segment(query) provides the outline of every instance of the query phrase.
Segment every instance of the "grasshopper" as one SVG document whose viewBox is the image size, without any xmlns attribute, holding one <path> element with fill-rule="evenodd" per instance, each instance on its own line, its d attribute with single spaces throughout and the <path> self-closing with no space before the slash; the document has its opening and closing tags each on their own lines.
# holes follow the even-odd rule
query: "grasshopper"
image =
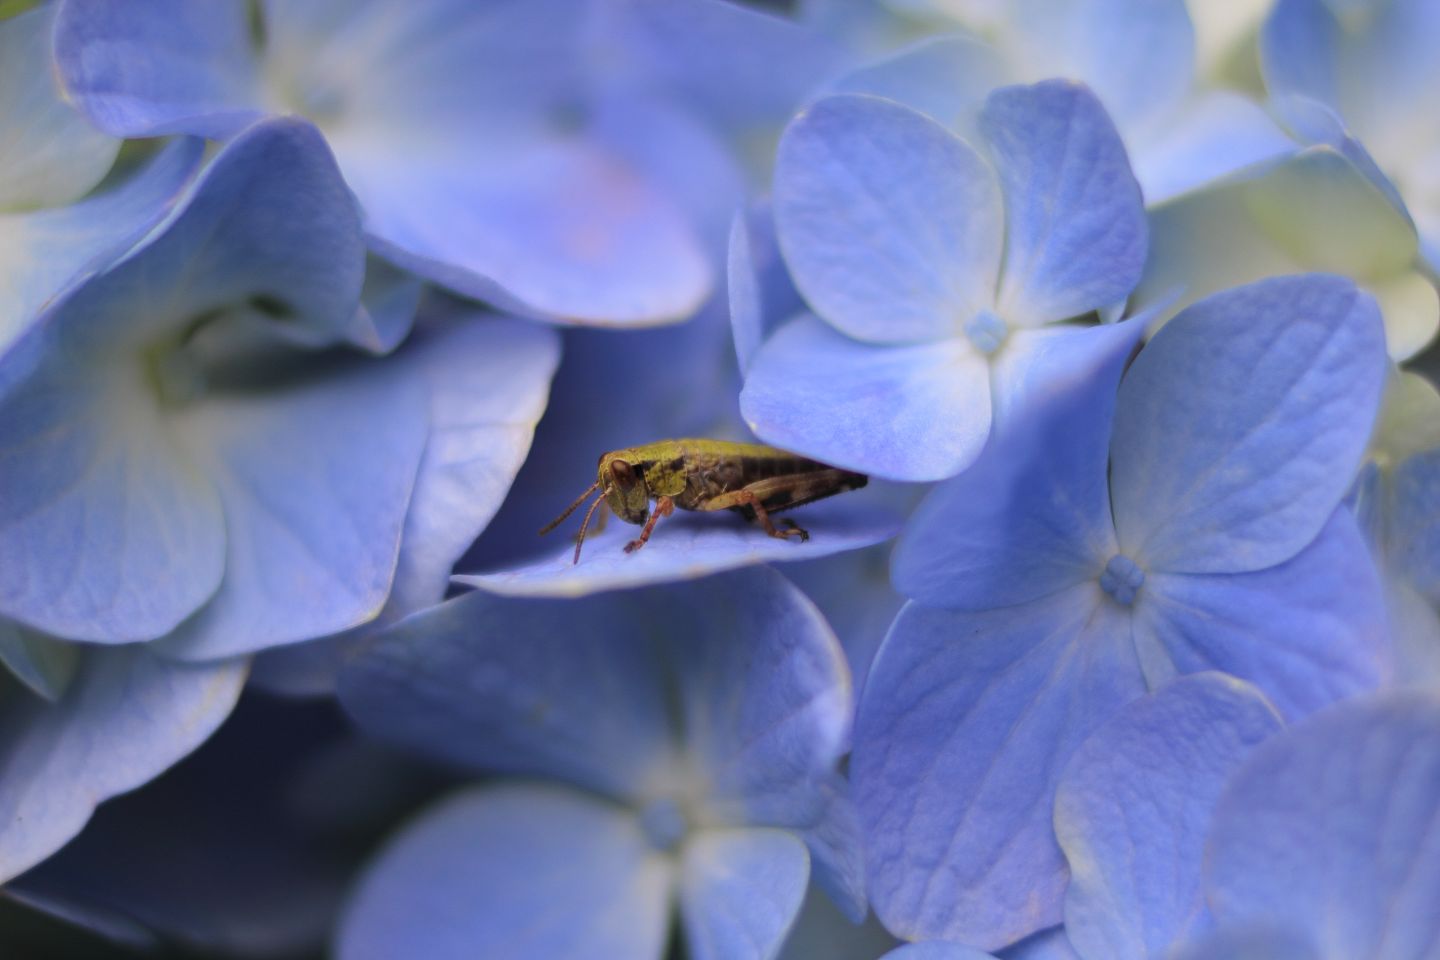
<svg viewBox="0 0 1440 960">
<path fill-rule="evenodd" d="M 808 532 L 787 520 L 787 529 L 777 529 L 769 514 L 867 485 L 866 475 L 835 468 L 767 445 L 704 439 L 677 439 L 607 452 L 600 457 L 596 480 L 554 520 L 540 530 L 541 536 L 556 528 L 592 495 L 599 493 L 584 517 L 576 543 L 573 563 L 577 562 L 594 511 L 604 502 L 622 521 L 643 526 L 638 538 L 626 544 L 625 553 L 636 551 L 648 541 L 658 520 L 678 508 L 693 511 L 733 510 L 760 523 L 770 537 L 808 539 Z M 649 500 L 657 501 L 652 513 Z"/>
</svg>

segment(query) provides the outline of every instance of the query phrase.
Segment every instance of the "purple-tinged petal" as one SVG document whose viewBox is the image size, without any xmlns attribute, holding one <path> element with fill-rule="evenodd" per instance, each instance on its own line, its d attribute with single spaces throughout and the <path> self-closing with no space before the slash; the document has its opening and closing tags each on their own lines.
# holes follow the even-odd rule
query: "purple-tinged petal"
<svg viewBox="0 0 1440 960">
<path fill-rule="evenodd" d="M 350 339 L 351 343 L 375 355 L 388 355 L 410 334 L 424 289 L 423 282 L 374 255 L 367 257 L 360 305 Z"/>
<path fill-rule="evenodd" d="M 905 345 L 874 345 L 851 339 L 806 314 L 783 327 L 763 345 L 753 361 L 740 398 L 742 415 L 756 435 L 765 441 L 827 463 L 890 479 L 917 482 L 943 479 L 960 472 L 978 456 L 991 427 L 990 370 L 986 358 L 963 337 Z"/>
<path fill-rule="evenodd" d="M 1128 613 L 1088 583 L 1031 603 L 978 613 L 929 609 L 912 602 L 902 610 L 875 662 L 858 711 L 851 768 L 856 800 L 866 834 L 871 903 L 891 932 L 908 939 L 944 938 L 996 949 L 1059 921 L 1068 873 L 1051 827 L 1055 783 L 1073 752 L 1097 726 L 1146 688 L 1133 648 Z"/>
<path fill-rule="evenodd" d="M 880 960 L 995 960 L 993 955 L 976 949 L 958 944 L 939 941 L 924 942 L 907 944 L 885 954 Z"/>
<path fill-rule="evenodd" d="M 999 184 L 992 168 L 974 149 L 930 118 L 894 102 L 871 96 L 835 95 L 812 104 L 790 124 L 780 142 L 776 163 L 774 209 L 780 243 L 798 288 L 818 314 L 846 335 L 878 343 L 916 343 L 955 336 L 966 321 L 992 305 L 1001 253 L 1002 211 Z"/>
<path fill-rule="evenodd" d="M 577 601 L 513 600 L 474 592 L 421 612 L 384 631 L 373 645 L 353 658 L 339 676 L 339 695 L 347 710 L 372 734 L 471 768 L 555 777 L 612 795 L 629 796 L 643 788 L 670 752 L 662 664 L 653 646 L 642 638 L 642 623 L 667 632 L 674 628 L 669 608 L 648 610 L 630 593 L 613 593 Z"/>
<path fill-rule="evenodd" d="M 1144 204 L 1118 133 L 1095 96 L 1082 86 L 1062 81 L 1046 81 L 1033 86 L 1004 88 L 990 95 L 981 117 L 981 128 L 994 149 L 1005 200 L 1005 258 L 997 302 L 1001 317 L 1009 324 L 1033 326 L 1083 314 L 1126 298 L 1140 278 L 1148 246 Z"/>
<path fill-rule="evenodd" d="M 1249 751 L 1281 728 L 1281 720 L 1263 696 L 1251 686 L 1220 673 L 1202 673 L 1182 678 L 1126 706 L 1084 742 L 1067 767 L 1056 791 L 1055 830 L 1072 874 L 1065 905 L 1067 935 L 1081 957 L 1109 960 L 1144 960 L 1168 956 L 1171 949 L 1212 926 L 1201 890 L 1201 864 L 1211 813 L 1224 785 Z"/>
<path fill-rule="evenodd" d="M 629 554 L 623 548 L 640 530 L 611 517 L 602 533 L 588 533 L 578 565 L 573 562 L 574 546 L 562 540 L 553 556 L 512 569 L 454 576 L 454 582 L 501 595 L 543 597 L 577 597 L 604 591 L 693 579 L 757 564 L 808 560 L 872 546 L 895 536 L 901 520 L 881 494 L 863 491 L 847 493 L 794 511 L 792 518 L 811 534 L 808 540 L 769 538 L 762 529 L 725 510 L 718 515 L 678 511 L 660 521 L 647 545 Z"/>
<path fill-rule="evenodd" d="M 986 96 L 1007 79 L 1004 65 L 993 48 L 980 39 L 962 33 L 926 38 L 878 61 L 851 71 L 830 85 L 828 92 L 871 95 L 895 101 L 922 113 L 967 139 L 972 135 Z"/>
<path fill-rule="evenodd" d="M 1000 960 L 1083 960 L 1071 944 L 1063 925 L 1038 932 L 1000 952 Z"/>
<path fill-rule="evenodd" d="M 1440 834 L 1440 700 L 1421 694 L 1396 694 L 1342 704 L 1293 727 L 1256 749 L 1231 781 L 1215 810 L 1206 865 L 1206 895 L 1221 928 L 1264 923 L 1309 936 L 1321 957 L 1434 957 L 1440 942 Z"/>
<path fill-rule="evenodd" d="M 736 214 L 732 222 L 727 257 L 728 301 L 736 354 L 742 374 L 747 372 L 763 342 L 779 324 L 804 311 L 804 305 L 780 254 L 772 212 L 768 204 L 753 204 Z"/>
<path fill-rule="evenodd" d="M 99 128 L 117 136 L 138 137 L 180 133 L 224 138 L 260 116 L 265 109 L 247 15 L 247 5 L 233 0 L 158 0 L 132 9 L 97 0 L 65 0 L 60 6 L 55 31 L 55 56 L 65 92 Z"/>
<path fill-rule="evenodd" d="M 205 740 L 231 711 L 246 674 L 244 661 L 192 666 L 165 663 L 139 646 L 91 650 L 59 703 L 51 704 L 24 696 L 7 696 L 4 714 L 0 718 L 0 743 L 4 743 L 5 775 L 0 780 L 0 879 L 10 879 L 52 853 L 80 831 L 98 803 L 150 780 Z"/>
<path fill-rule="evenodd" d="M 1350 486 L 1377 415 L 1388 364 L 1380 315 L 1373 300 L 1339 277 L 1308 275 L 1270 279 L 1209 297 L 1173 318 L 1144 348 L 1121 384 L 1112 445 L 1112 491 L 1116 524 L 1122 551 L 1146 571 L 1183 573 L 1235 573 L 1263 569 L 1288 560 L 1317 535 Z"/>
<path fill-rule="evenodd" d="M 1277 0 L 1265 23 L 1260 36 L 1261 63 L 1267 88 L 1273 97 L 1304 96 L 1338 108 L 1339 104 L 1339 79 L 1336 68 L 1335 53 L 1340 40 L 1340 26 L 1334 14 L 1325 3 L 1317 0 Z"/>
<path fill-rule="evenodd" d="M 1241 574 L 1186 575 L 1149 573 L 1136 603 L 1135 638 L 1153 688 L 1177 674 L 1219 669 L 1257 686 L 1289 721 L 1339 700 L 1374 688 L 1391 677 L 1391 653 L 1386 636 L 1385 608 L 1378 576 L 1352 514 L 1343 507 L 1336 510 L 1314 542 L 1287 561 L 1269 569 Z"/>
<path fill-rule="evenodd" d="M 1251 165 L 1282 158 L 1298 149 L 1298 145 L 1253 101 L 1230 91 L 1210 91 L 1191 97 L 1159 123 L 1130 140 L 1132 162 L 1147 205 L 1152 207 Z"/>
<path fill-rule="evenodd" d="M 913 513 L 892 557 L 892 577 L 898 591 L 928 605 L 981 611 L 1036 600 L 1098 576 L 1116 549 L 1107 482 L 1110 429 L 1120 375 L 1146 324 L 1139 318 L 1121 325 L 1015 332 L 1006 350 L 1007 361 L 995 379 L 1025 416 L 1010 416 L 1008 428 L 999 427 L 975 466 L 934 489 Z"/>
<path fill-rule="evenodd" d="M 467 960 L 477 957 L 564 957 L 576 960 L 660 960 L 667 930 L 673 869 L 661 851 L 652 848 L 634 814 L 569 789 L 524 785 L 507 785 L 459 792 L 431 809 L 393 838 L 364 873 L 341 918 L 335 946 L 339 960 L 385 960 L 414 954 L 432 960 Z"/>
<path fill-rule="evenodd" d="M 797 832 L 810 852 L 812 877 L 817 885 L 852 925 L 865 921 L 868 909 L 862 835 L 857 812 L 850 797 L 849 783 L 837 773 L 825 780 L 822 789 L 826 805 L 823 813 L 815 824 Z"/>
<path fill-rule="evenodd" d="M 1172 960 L 1330 960 L 1317 950 L 1312 939 L 1306 931 L 1278 929 L 1262 921 L 1254 926 L 1226 929 L 1215 932 L 1196 943 L 1177 951 Z"/>
<path fill-rule="evenodd" d="M 1393 500 L 1390 528 L 1393 562 L 1399 570 L 1431 603 L 1440 604 L 1440 450 L 1433 450 L 1412 456 L 1395 469 L 1392 480 Z"/>
<path fill-rule="evenodd" d="M 801 907 L 808 883 L 809 861 L 805 846 L 793 833 L 772 829 L 702 830 L 685 843 L 682 858 L 679 898 L 688 954 L 699 960 L 767 960 L 778 953 Z"/>
<path fill-rule="evenodd" d="M 206 398 L 177 417 L 177 429 L 188 450 L 215 484 L 224 510 L 227 534 L 224 579 L 211 602 L 160 643 L 166 655 L 198 662 L 322 636 L 374 619 L 386 602 L 395 574 L 400 541 L 426 441 L 429 412 L 426 386 L 395 364 L 371 362 L 291 387 Z"/>
<path fill-rule="evenodd" d="M 0 210 L 13 211 L 63 205 L 79 198 L 97 184 L 110 168 L 121 144 L 95 128 L 64 99 L 56 84 L 51 61 L 51 38 L 57 5 L 51 4 L 0 21 L 0 171 Z"/>
</svg>

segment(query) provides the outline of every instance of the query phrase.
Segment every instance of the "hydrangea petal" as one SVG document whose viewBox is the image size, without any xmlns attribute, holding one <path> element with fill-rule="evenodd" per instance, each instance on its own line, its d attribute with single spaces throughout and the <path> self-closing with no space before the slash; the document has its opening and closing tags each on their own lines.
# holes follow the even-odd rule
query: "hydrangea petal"
<svg viewBox="0 0 1440 960">
<path fill-rule="evenodd" d="M 0 613 L 49 634 L 98 642 L 149 640 L 170 631 L 214 593 L 224 573 L 225 523 L 216 489 L 194 461 L 177 448 L 139 370 L 113 369 L 98 377 L 84 363 L 57 352 L 47 355 L 45 367 L 0 400 Z"/>
<path fill-rule="evenodd" d="M 1157 125 L 1131 141 L 1132 161 L 1147 205 L 1152 207 L 1235 171 L 1287 155 L 1296 149 L 1296 145 L 1257 103 L 1230 91 L 1206 91 L 1190 98 Z"/>
<path fill-rule="evenodd" d="M 1051 823 L 1055 785 L 1064 765 L 1082 741 L 1120 706 L 1146 689 L 1132 645 L 1128 614 L 1088 583 L 1028 604 L 977 613 L 929 609 L 912 602 L 901 611 L 873 667 L 857 716 L 851 772 L 867 843 L 871 903 L 890 931 L 908 939 L 949 939 L 995 949 L 1059 921 L 1067 875 Z"/>
<path fill-rule="evenodd" d="M 775 327 L 802 311 L 804 307 L 780 255 L 772 213 L 768 205 L 756 204 L 738 212 L 732 222 L 727 254 L 728 302 L 736 354 L 742 373 L 747 372 L 757 351 Z"/>
<path fill-rule="evenodd" d="M 345 708 L 372 734 L 472 768 L 555 777 L 621 797 L 643 788 L 670 751 L 662 665 L 654 647 L 642 637 L 641 624 L 668 633 L 670 609 L 646 609 L 645 598 L 619 592 L 568 602 L 508 599 L 473 592 L 416 614 L 383 632 L 375 643 L 352 659 L 340 674 L 339 693 Z"/>
<path fill-rule="evenodd" d="M 1055 829 L 1072 874 L 1065 907 L 1067 934 L 1081 956 L 1114 960 L 1139 960 L 1167 956 L 1170 949 L 1212 924 L 1202 896 L 1200 877 L 1204 840 L 1214 805 L 1227 780 L 1250 749 L 1280 729 L 1281 719 L 1255 688 L 1216 672 L 1185 677 L 1126 706 L 1083 744 L 1068 765 L 1056 792 Z"/>
<path fill-rule="evenodd" d="M 851 71 L 830 85 L 829 90 L 836 93 L 864 94 L 893 100 L 927 115 L 964 138 L 971 137 L 986 96 L 1006 79 L 1005 67 L 997 53 L 989 44 L 963 33 L 926 38 L 876 62 Z"/>
<path fill-rule="evenodd" d="M 454 582 L 502 595 L 544 597 L 576 597 L 603 591 L 693 579 L 754 564 L 808 560 L 875 545 L 895 535 L 901 522 L 883 496 L 860 490 L 804 507 L 793 516 L 811 535 L 808 541 L 773 538 L 726 510 L 719 516 L 678 511 L 661 521 L 644 548 L 626 554 L 623 547 L 637 535 L 639 529 L 611 518 L 602 532 L 587 535 L 579 564 L 573 563 L 574 546 L 562 542 L 555 554 L 533 563 L 497 572 L 455 575 Z"/>
<path fill-rule="evenodd" d="M 907 944 L 885 954 L 880 960 L 995 960 L 993 955 L 963 945 L 938 941 Z"/>
<path fill-rule="evenodd" d="M 1277 0 L 1262 29 L 1260 37 L 1261 63 L 1267 89 L 1275 96 L 1303 95 L 1334 107 L 1339 107 L 1339 80 L 1333 54 L 1339 42 L 1340 25 L 1325 3 L 1308 0 Z"/>
<path fill-rule="evenodd" d="M 990 365 L 968 341 L 960 338 L 906 345 L 871 345 L 852 340 L 808 314 L 786 325 L 766 342 L 755 357 L 740 398 L 742 414 L 756 435 L 765 441 L 825 462 L 886 478 L 905 481 L 931 481 L 955 475 L 978 456 L 991 427 Z"/>
<path fill-rule="evenodd" d="M 1392 359 L 1402 362 L 1416 355 L 1433 341 L 1440 330 L 1440 295 L 1431 281 L 1418 271 L 1404 272 L 1398 276 L 1367 284 L 1367 288 L 1377 299 L 1385 322 L 1387 345 Z"/>
<path fill-rule="evenodd" d="M 20 215 L 0 213 L 0 352 L 25 330 L 27 323 L 70 282 L 116 257 L 163 218 L 198 168 L 204 144 L 188 137 L 169 145 L 135 175 L 117 187 L 66 207 Z"/>
<path fill-rule="evenodd" d="M 1289 559 L 1316 536 L 1348 488 L 1374 423 L 1387 368 L 1382 324 L 1374 301 L 1340 277 L 1311 275 L 1270 279 L 1209 297 L 1173 318 L 1145 347 L 1121 384 L 1112 445 L 1112 495 L 1121 549 L 1144 569 L 1158 572 L 1233 573 L 1261 569 Z"/>
<path fill-rule="evenodd" d="M 999 313 L 1008 323 L 1032 326 L 1083 314 L 1127 297 L 1140 277 L 1148 246 L 1143 200 L 1118 133 L 1095 96 L 1082 86 L 1064 81 L 1047 81 L 1027 87 L 1006 87 L 990 95 L 981 117 L 981 127 L 994 149 L 1005 198 L 1005 263 L 998 297 Z"/>
<path fill-rule="evenodd" d="M 703 830 L 687 842 L 683 852 L 679 896 L 689 954 L 699 960 L 766 960 L 777 954 L 800 909 L 808 883 L 809 859 L 804 844 L 791 833 L 773 829 Z"/>
<path fill-rule="evenodd" d="M 1255 927 L 1221 930 L 1177 952 L 1172 960 L 1324 960 L 1310 938 L 1301 931 L 1272 929 L 1262 924 Z"/>
<path fill-rule="evenodd" d="M 1335 701 L 1373 688 L 1389 677 L 1391 667 L 1380 582 L 1351 512 L 1338 508 L 1313 543 L 1285 563 L 1266 570 L 1237 575 L 1146 575 L 1143 600 L 1136 603 L 1135 636 L 1154 686 L 1169 678 L 1155 671 L 1149 652 L 1161 650 L 1173 670 L 1184 673 L 1216 669 L 1246 680 L 1264 692 L 1287 719 L 1294 719 Z"/>
<path fill-rule="evenodd" d="M 836 773 L 822 781 L 822 791 L 826 804 L 824 812 L 817 822 L 798 832 L 810 852 L 812 876 L 816 884 L 851 924 L 860 924 L 866 919 L 868 907 L 862 833 L 846 779 Z M 848 752 L 848 740 L 844 748 Z"/>
<path fill-rule="evenodd" d="M 830 95 L 811 105 L 788 126 L 777 151 L 773 207 L 781 246 L 798 288 L 816 312 L 842 332 L 867 341 L 904 344 L 956 335 L 965 321 L 992 304 L 1001 252 L 997 239 L 1003 229 L 999 184 L 993 170 L 969 145 L 926 116 L 877 96 Z"/>
<path fill-rule="evenodd" d="M 120 142 L 97 130 L 62 97 L 52 72 L 50 39 L 57 5 L 49 5 L 0 21 L 0 171 L 0 210 L 18 210 L 61 205 L 75 200 L 94 187 L 109 170 L 119 149 Z"/>
<path fill-rule="evenodd" d="M 192 666 L 169 664 L 138 646 L 90 650 L 75 679 L 57 704 L 6 695 L 0 734 L 6 759 L 5 776 L 0 779 L 0 879 L 10 879 L 58 849 L 80 830 L 99 802 L 145 783 L 203 742 L 232 710 L 247 671 L 243 661 Z"/>
<path fill-rule="evenodd" d="M 6 668 L 32 692 L 50 702 L 60 699 L 74 676 L 80 662 L 82 650 L 80 646 L 40 634 L 8 621 L 0 620 L 0 664 Z"/>
<path fill-rule="evenodd" d="M 391 353 L 411 331 L 424 289 L 423 282 L 374 255 L 367 257 L 360 306 L 351 343 L 379 356 Z"/>
<path fill-rule="evenodd" d="M 1073 948 L 1063 925 L 1038 932 L 1002 951 L 1000 960 L 1083 960 Z"/>
<path fill-rule="evenodd" d="M 713 277 L 705 253 L 677 206 L 615 157 L 581 141 L 555 140 L 477 171 L 465 158 L 442 153 L 421 159 L 403 141 L 377 132 L 369 143 L 337 143 L 346 176 L 366 207 L 366 229 L 378 251 L 403 267 L 464 294 L 515 311 L 565 322 L 589 322 L 618 326 L 671 322 L 696 311 L 710 291 Z"/>
<path fill-rule="evenodd" d="M 1035 600 L 1097 576 L 1116 548 L 1109 507 L 1108 466 L 1110 427 L 1121 372 L 1145 326 L 1144 319 L 1110 327 L 1016 332 L 1006 354 L 1015 353 L 1002 378 L 1027 416 L 1011 418 L 1008 429 L 998 428 L 978 462 L 964 473 L 936 487 L 912 514 L 892 557 L 892 578 L 899 591 L 930 606 L 982 610 Z"/>
<path fill-rule="evenodd" d="M 261 115 L 262 101 L 245 4 L 227 0 L 163 0 L 130 11 L 99 0 L 66 0 L 60 6 L 55 29 L 55 58 L 66 93 L 102 131 L 126 137 L 184 133 L 223 138 Z"/>
<path fill-rule="evenodd" d="M 477 956 L 564 957 L 576 960 L 660 960 L 668 924 L 671 868 L 662 854 L 650 846 L 633 814 L 567 789 L 525 785 L 508 785 L 462 791 L 432 808 L 390 841 L 363 875 L 340 921 L 335 954 L 341 960 L 367 960 L 418 955 L 434 960 L 468 960 Z"/>
<path fill-rule="evenodd" d="M 1440 604 L 1440 449 L 1413 455 L 1394 470 L 1393 479 L 1393 514 L 1390 526 L 1394 563 L 1409 581 L 1433 603 Z"/>
<path fill-rule="evenodd" d="M 214 659 L 329 634 L 375 618 L 387 599 L 395 572 L 401 536 L 427 437 L 428 398 L 425 386 L 395 365 L 361 364 L 343 373 L 261 393 L 214 396 L 185 411 L 177 426 L 187 445 L 217 486 L 227 523 L 225 577 L 211 602 L 161 643 L 167 654 L 189 660 Z"/>
<path fill-rule="evenodd" d="M 1396 695 L 1352 701 L 1298 724 L 1254 751 L 1223 794 L 1214 814 L 1206 873 L 1206 894 L 1221 927 L 1263 922 L 1311 934 L 1322 956 L 1391 958 L 1433 956 L 1440 945 L 1435 906 L 1440 897 L 1440 751 L 1440 703 L 1428 695 Z"/>
</svg>

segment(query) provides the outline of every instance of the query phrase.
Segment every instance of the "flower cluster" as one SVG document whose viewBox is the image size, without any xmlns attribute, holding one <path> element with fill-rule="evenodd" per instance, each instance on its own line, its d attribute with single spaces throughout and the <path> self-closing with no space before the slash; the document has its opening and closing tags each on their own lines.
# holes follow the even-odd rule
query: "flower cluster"
<svg viewBox="0 0 1440 960">
<path fill-rule="evenodd" d="M 1440 0 L 145 0 L 0 0 L 0 955 L 630 960 L 1440 960 L 1440 119 Z M 534 534 L 573 500 L 579 543 Z"/>
</svg>

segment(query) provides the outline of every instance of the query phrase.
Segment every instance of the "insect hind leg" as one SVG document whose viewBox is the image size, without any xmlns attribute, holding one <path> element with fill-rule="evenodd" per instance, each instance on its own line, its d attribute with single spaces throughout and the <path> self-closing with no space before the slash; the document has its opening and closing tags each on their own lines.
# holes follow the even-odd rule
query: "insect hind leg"
<svg viewBox="0 0 1440 960">
<path fill-rule="evenodd" d="M 786 529 L 782 530 L 777 528 L 760 498 L 751 488 L 747 487 L 711 499 L 704 505 L 703 510 L 735 509 L 743 514 L 748 512 L 749 517 L 759 522 L 769 536 L 782 539 L 792 537 L 796 537 L 803 542 L 809 539 L 809 532 L 800 527 L 793 520 L 785 519 Z"/>
</svg>

